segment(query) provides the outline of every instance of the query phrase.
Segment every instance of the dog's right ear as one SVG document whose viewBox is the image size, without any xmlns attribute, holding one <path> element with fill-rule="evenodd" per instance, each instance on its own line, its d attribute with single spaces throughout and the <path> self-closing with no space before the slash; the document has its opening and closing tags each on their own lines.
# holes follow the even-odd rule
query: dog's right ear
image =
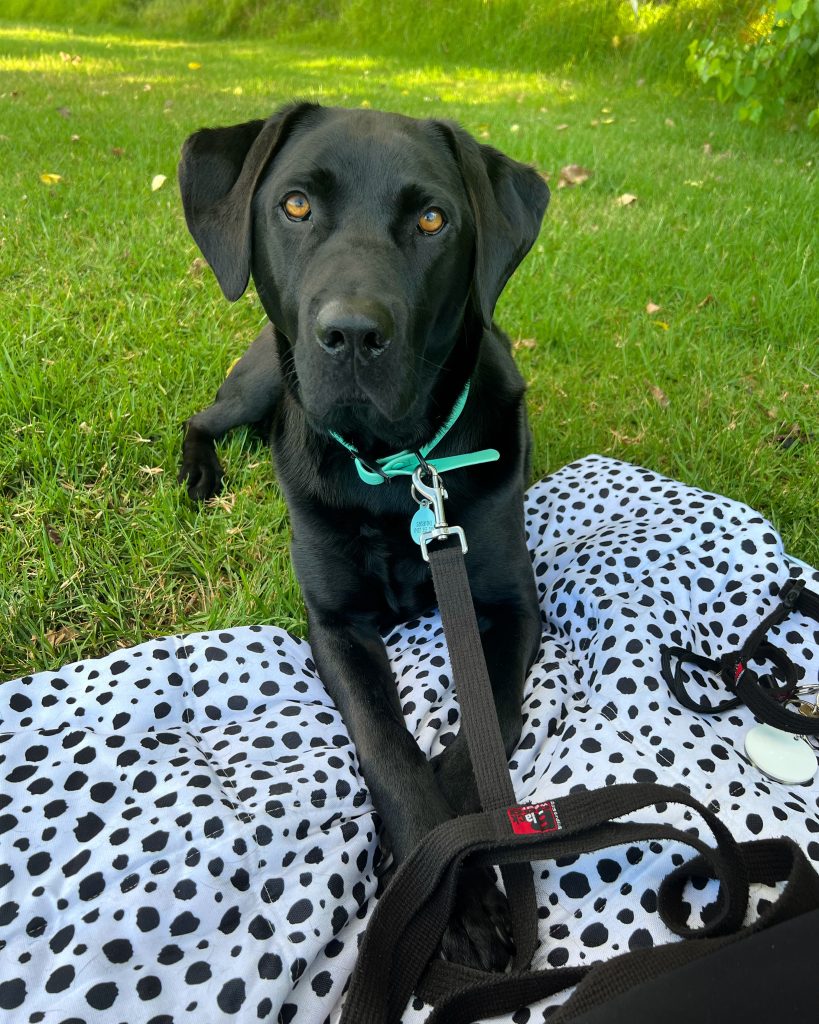
<svg viewBox="0 0 819 1024">
<path fill-rule="evenodd" d="M 225 128 L 203 129 L 194 133 L 184 143 L 178 170 L 179 183 L 186 220 L 190 232 L 215 274 L 225 296 L 233 302 L 246 290 L 250 274 L 251 250 L 251 202 L 263 172 L 288 135 L 294 124 L 309 111 L 317 109 L 316 104 L 298 103 L 284 108 L 266 120 L 256 120 Z"/>
<path fill-rule="evenodd" d="M 451 122 L 436 121 L 432 123 L 448 144 L 459 167 L 474 219 L 476 235 L 474 272 L 471 293 L 472 302 L 486 329 L 491 326 L 495 305 L 509 278 L 536 240 L 551 194 L 541 175 L 532 167 L 512 159 L 490 146 L 479 143 L 458 125 Z"/>
</svg>

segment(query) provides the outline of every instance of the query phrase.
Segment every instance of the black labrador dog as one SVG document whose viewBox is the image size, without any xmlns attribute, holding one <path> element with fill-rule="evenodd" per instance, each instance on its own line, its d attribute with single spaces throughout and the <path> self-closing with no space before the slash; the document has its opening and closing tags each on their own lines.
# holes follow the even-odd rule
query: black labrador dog
<svg viewBox="0 0 819 1024">
<path fill-rule="evenodd" d="M 539 174 L 468 135 L 454 123 L 297 103 L 264 120 L 195 132 L 184 145 L 178 174 L 187 225 L 229 300 L 240 298 L 251 275 L 270 321 L 221 386 L 214 404 L 187 421 L 180 477 L 194 500 L 217 493 L 223 476 L 213 443 L 238 424 L 265 425 L 292 524 L 292 559 L 308 611 L 310 642 L 319 674 L 348 728 L 396 863 L 436 824 L 479 806 L 463 734 L 429 763 L 406 727 L 380 632 L 434 605 L 429 569 L 409 531 L 416 505 L 408 475 L 365 483 L 340 438 L 356 449 L 366 467 L 398 451 L 414 452 L 435 437 L 469 384 L 464 410 L 429 458 L 496 449 L 499 459 L 446 473 L 448 522 L 462 526 L 468 539 L 467 569 L 507 755 L 520 736 L 522 689 L 540 639 L 540 615 L 524 532 L 523 499 L 531 442 L 524 402 L 524 383 L 511 358 L 509 340 L 491 323 L 495 304 L 505 284 L 537 237 L 550 192 Z M 454 915 L 442 942 L 443 956 L 485 969 L 502 969 L 509 957 L 508 908 L 489 871 L 473 869 L 465 872 Z"/>
</svg>

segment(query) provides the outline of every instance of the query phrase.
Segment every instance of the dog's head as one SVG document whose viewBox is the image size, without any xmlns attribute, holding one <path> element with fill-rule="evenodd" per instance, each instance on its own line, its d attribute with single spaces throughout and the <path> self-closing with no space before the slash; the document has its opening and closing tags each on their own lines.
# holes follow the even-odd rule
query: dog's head
<svg viewBox="0 0 819 1024">
<path fill-rule="evenodd" d="M 195 132 L 185 143 L 178 172 L 187 225 L 229 300 L 241 297 L 251 273 L 266 312 L 288 344 L 302 404 L 313 423 L 340 429 L 354 409 L 368 409 L 388 424 L 398 422 L 422 407 L 463 330 L 466 318 L 487 327 L 503 287 L 536 238 L 549 197 L 549 190 L 537 172 L 474 140 L 455 124 L 370 111 L 326 108 L 304 103 L 284 108 L 269 119 Z"/>
</svg>

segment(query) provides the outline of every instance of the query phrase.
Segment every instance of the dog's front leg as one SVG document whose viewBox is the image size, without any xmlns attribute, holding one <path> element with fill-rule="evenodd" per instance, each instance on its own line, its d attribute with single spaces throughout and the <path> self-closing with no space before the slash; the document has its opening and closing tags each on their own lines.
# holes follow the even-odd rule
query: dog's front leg
<svg viewBox="0 0 819 1024">
<path fill-rule="evenodd" d="M 357 750 L 359 762 L 374 805 L 381 817 L 396 864 L 400 864 L 434 826 L 454 816 L 436 783 L 433 770 L 404 723 L 393 676 L 382 640 L 374 626 L 341 620 L 336 616 L 310 614 L 310 640 L 318 672 L 343 718 Z M 496 886 L 490 869 L 468 865 L 462 871 L 453 914 L 440 943 L 445 958 L 484 970 L 504 970 L 512 949 L 508 905 Z"/>
<path fill-rule="evenodd" d="M 402 714 L 393 675 L 382 639 L 374 625 L 336 615 L 310 612 L 309 617 L 311 647 L 320 677 L 341 714 L 356 748 L 360 765 L 375 807 L 384 825 L 395 860 L 400 863 L 430 829 L 453 815 L 437 786 L 431 766 L 406 727 Z"/>
<path fill-rule="evenodd" d="M 260 424 L 270 419 L 281 393 L 281 377 L 273 325 L 268 323 L 228 375 L 218 390 L 215 402 L 186 421 L 181 464 L 178 479 L 187 486 L 189 496 L 194 500 L 204 500 L 214 496 L 221 490 L 223 470 L 216 454 L 215 443 L 234 427 L 247 424 Z"/>
</svg>

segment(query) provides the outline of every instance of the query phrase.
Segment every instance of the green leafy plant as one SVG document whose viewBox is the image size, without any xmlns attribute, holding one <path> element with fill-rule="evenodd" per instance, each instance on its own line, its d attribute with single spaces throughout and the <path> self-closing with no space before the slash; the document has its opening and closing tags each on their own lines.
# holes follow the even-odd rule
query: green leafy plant
<svg viewBox="0 0 819 1024">
<path fill-rule="evenodd" d="M 811 109 L 806 118 L 807 127 L 819 127 L 819 106 L 817 92 L 817 58 L 819 54 L 819 0 L 779 0 L 762 6 L 756 19 L 748 25 L 739 40 L 695 40 L 690 44 L 686 67 L 703 82 L 715 84 L 717 98 L 722 102 L 735 101 L 735 113 L 739 120 L 757 123 L 765 114 L 782 109 L 787 100 L 807 101 Z"/>
</svg>

